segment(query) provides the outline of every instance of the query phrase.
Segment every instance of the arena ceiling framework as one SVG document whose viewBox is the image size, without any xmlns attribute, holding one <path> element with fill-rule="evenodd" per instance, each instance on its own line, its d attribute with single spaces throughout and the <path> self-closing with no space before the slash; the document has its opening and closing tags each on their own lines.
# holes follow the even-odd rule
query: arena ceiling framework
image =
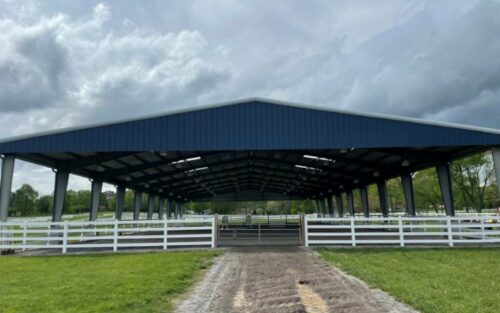
<svg viewBox="0 0 500 313">
<path fill-rule="evenodd" d="M 486 149 L 479 147 L 455 147 L 451 148 L 437 147 L 424 147 L 426 148 L 370 149 L 355 148 L 324 150 L 262 150 L 240 151 L 218 151 L 214 152 L 198 151 L 146 152 L 68 153 L 18 154 L 16 158 L 61 170 L 66 170 L 79 175 L 134 190 L 177 198 L 183 201 L 202 201 L 218 199 L 252 200 L 301 199 L 336 193 L 400 176 L 404 172 L 412 172 L 432 166 L 437 162 L 460 157 Z"/>
<path fill-rule="evenodd" d="M 113 184 L 121 189 L 125 188 L 177 202 L 196 201 L 310 199 L 322 199 L 345 193 L 349 196 L 356 188 L 362 190 L 374 183 L 385 193 L 384 181 L 401 176 L 410 208 L 413 196 L 411 173 L 429 167 L 437 167 L 445 204 L 451 201 L 448 213 L 453 214 L 451 188 L 448 165 L 450 161 L 493 148 L 497 169 L 499 165 L 500 130 L 439 123 L 381 115 L 348 112 L 262 99 L 250 99 L 174 112 L 137 119 L 54 131 L 0 141 L 0 153 L 4 155 L 0 208 L 4 212 L 8 201 L 5 195 L 10 193 L 9 177 L 15 158 L 53 168 L 57 172 L 55 198 L 64 196 L 68 174 L 72 173 L 91 178 L 97 195 L 103 182 Z M 62 211 L 63 204 L 55 202 L 56 210 Z M 447 189 L 451 193 L 446 200 Z"/>
</svg>

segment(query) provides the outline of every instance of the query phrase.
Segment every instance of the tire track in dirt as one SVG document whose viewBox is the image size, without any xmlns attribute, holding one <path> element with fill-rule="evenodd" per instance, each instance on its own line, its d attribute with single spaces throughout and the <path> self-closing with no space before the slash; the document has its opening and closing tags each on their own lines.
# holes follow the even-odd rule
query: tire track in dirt
<svg viewBox="0 0 500 313">
<path fill-rule="evenodd" d="M 314 292 L 311 288 L 306 285 L 299 282 L 298 289 L 298 293 L 301 299 L 301 302 L 304 306 L 306 312 L 311 313 L 323 313 L 327 312 L 327 307 L 326 303 L 321 296 Z"/>
</svg>

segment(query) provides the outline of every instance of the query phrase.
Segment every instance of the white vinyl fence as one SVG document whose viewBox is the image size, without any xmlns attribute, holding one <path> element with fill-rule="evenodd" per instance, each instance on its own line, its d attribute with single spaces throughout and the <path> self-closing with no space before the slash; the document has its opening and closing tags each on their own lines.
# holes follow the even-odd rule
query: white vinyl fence
<svg viewBox="0 0 500 313">
<path fill-rule="evenodd" d="M 0 223 L 0 249 L 56 249 L 64 253 L 71 249 L 87 250 L 108 249 L 115 251 L 120 249 L 141 248 L 153 248 L 166 249 L 174 247 L 215 247 L 216 232 L 214 219 L 184 219 L 182 220 L 174 220 L 100 221 L 91 222 L 87 221 L 41 222 L 10 222 Z"/>
<path fill-rule="evenodd" d="M 475 245 L 500 243 L 500 216 L 419 217 L 370 217 L 328 218 L 305 216 L 305 226 L 304 230 L 305 246 L 325 246 L 332 245 L 337 246 L 348 245 L 352 246 L 363 245 L 394 245 L 398 246 L 433 245 Z"/>
</svg>

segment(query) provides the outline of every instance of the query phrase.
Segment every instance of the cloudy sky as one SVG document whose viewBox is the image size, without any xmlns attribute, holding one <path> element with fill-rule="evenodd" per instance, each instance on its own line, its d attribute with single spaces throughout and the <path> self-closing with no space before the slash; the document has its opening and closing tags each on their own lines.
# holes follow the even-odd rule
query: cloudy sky
<svg viewBox="0 0 500 313">
<path fill-rule="evenodd" d="M 0 112 L 1 138 L 44 130 L 155 113 L 171 109 L 257 96 L 359 111 L 366 111 L 500 128 L 500 0 L 463 0 L 305 1 L 185 1 L 70 1 L 62 0 L 40 1 L 0 0 Z M 14 189 L 27 180 L 44 193 L 52 190 L 53 176 L 49 170 L 17 162 Z M 70 188 L 89 188 L 89 181 L 72 177 Z"/>
</svg>

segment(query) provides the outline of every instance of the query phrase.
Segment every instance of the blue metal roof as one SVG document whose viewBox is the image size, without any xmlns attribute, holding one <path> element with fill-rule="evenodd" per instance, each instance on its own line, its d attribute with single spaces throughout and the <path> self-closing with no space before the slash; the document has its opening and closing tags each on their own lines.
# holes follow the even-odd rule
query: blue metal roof
<svg viewBox="0 0 500 313">
<path fill-rule="evenodd" d="M 199 151 L 244 150 L 330 149 L 350 147 L 359 148 L 418 147 L 449 146 L 479 146 L 500 145 L 500 131 L 454 125 L 440 124 L 402 118 L 328 110 L 324 108 L 299 106 L 295 104 L 259 99 L 252 99 L 225 104 L 199 108 L 194 110 L 168 113 L 151 117 L 88 127 L 70 129 L 0 141 L 0 153 L 28 153 L 142 151 Z"/>
</svg>

